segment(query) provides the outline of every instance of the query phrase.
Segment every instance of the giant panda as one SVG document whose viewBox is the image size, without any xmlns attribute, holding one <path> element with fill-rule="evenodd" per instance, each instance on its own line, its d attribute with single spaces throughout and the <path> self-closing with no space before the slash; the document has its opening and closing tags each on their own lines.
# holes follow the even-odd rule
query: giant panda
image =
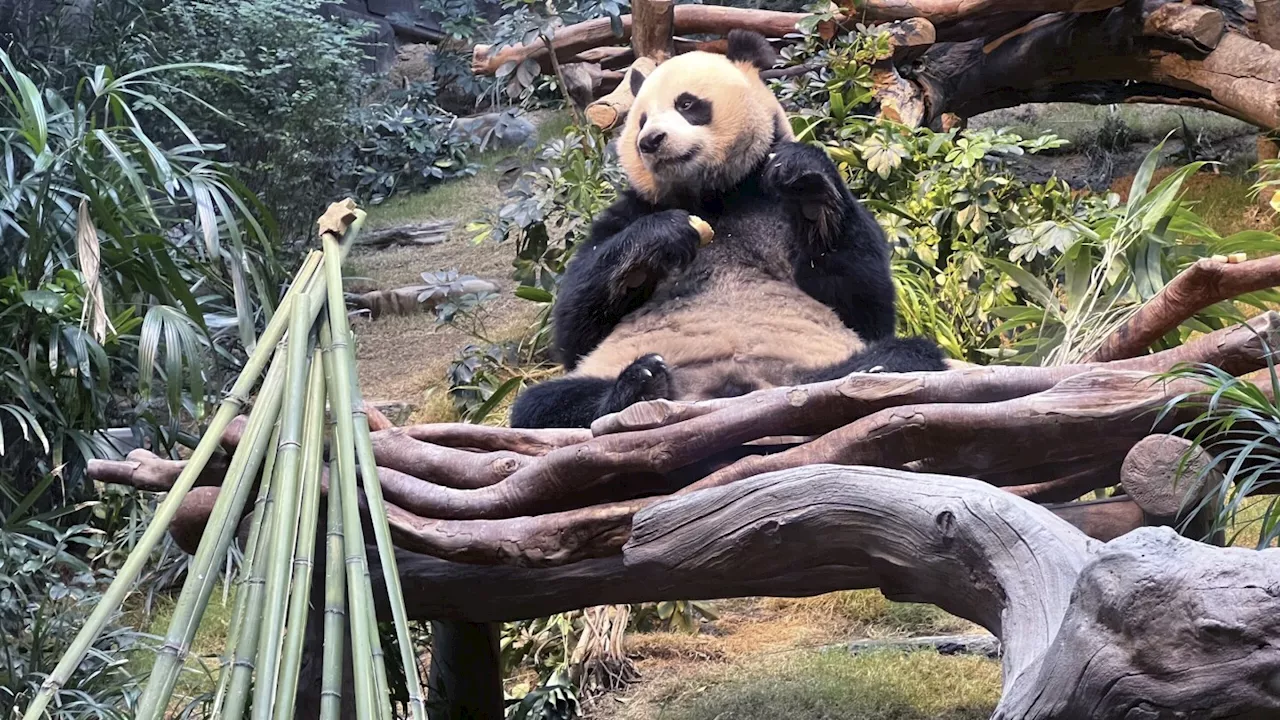
<svg viewBox="0 0 1280 720">
<path fill-rule="evenodd" d="M 922 338 L 895 338 L 895 300 L 886 237 L 867 210 L 851 195 L 834 164 L 820 148 L 795 142 L 783 109 L 759 74 L 774 64 L 774 53 L 762 35 L 733 30 L 725 55 L 694 51 L 665 61 L 646 77 L 631 72 L 634 100 L 616 148 L 630 186 L 611 207 L 595 218 L 588 239 L 568 265 L 553 312 L 554 348 L 569 374 L 527 388 L 511 410 L 513 427 L 589 427 L 596 418 L 651 399 L 695 400 L 739 395 L 764 388 L 833 379 L 858 371 L 944 371 L 944 358 L 935 343 Z M 710 223 L 715 237 L 702 246 L 696 217 Z"/>
</svg>

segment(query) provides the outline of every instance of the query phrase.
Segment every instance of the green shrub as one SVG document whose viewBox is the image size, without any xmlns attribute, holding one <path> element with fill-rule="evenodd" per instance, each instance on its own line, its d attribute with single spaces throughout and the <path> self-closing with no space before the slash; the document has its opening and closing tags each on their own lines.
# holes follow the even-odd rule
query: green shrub
<svg viewBox="0 0 1280 720">
<path fill-rule="evenodd" d="M 338 171 L 342 184 L 349 186 L 355 194 L 377 205 L 397 192 L 422 189 L 445 180 L 474 175 L 477 167 L 467 161 L 466 151 L 474 143 L 472 138 L 462 136 L 454 127 L 454 117 L 434 103 L 435 89 L 428 84 L 395 92 L 382 101 L 362 107 L 354 112 L 352 132 Z"/>
<path fill-rule="evenodd" d="M 149 515 L 149 506 L 123 491 L 96 492 L 83 476 L 87 461 L 113 453 L 103 430 L 117 425 L 130 426 L 159 454 L 170 450 L 178 434 L 196 420 L 268 313 L 281 281 L 271 237 L 241 187 L 212 156 L 217 148 L 200 142 L 179 117 L 155 98 L 177 90 L 156 80 L 162 72 L 185 68 L 150 68 L 119 75 L 102 65 L 74 85 L 74 95 L 38 83 L 0 51 L 0 331 L 6 339 L 0 354 L 0 644 L 0 712 L 23 706 L 77 632 L 124 548 Z M 120 664 L 136 637 L 112 628 L 62 691 L 55 717 L 123 717 L 136 686 Z M 162 117 L 181 141 L 170 145 L 140 120 L 144 116 Z M 163 399 L 151 397 L 157 376 L 165 390 Z"/>
<path fill-rule="evenodd" d="M 47 529 L 46 539 L 19 532 L 0 532 L 0 558 L 4 558 L 0 584 L 0 717 L 18 717 L 26 708 L 88 616 L 110 578 L 87 564 L 80 556 L 100 546 L 101 536 L 85 526 L 78 525 L 62 530 Z M 142 678 L 134 676 L 121 661 L 131 649 L 142 645 L 142 635 L 113 624 L 102 634 L 63 690 L 51 717 L 61 720 L 129 718 L 126 707 L 139 693 Z M 0 522 L 15 518 L 7 518 L 0 512 Z"/>
<path fill-rule="evenodd" d="M 238 167 L 238 174 L 291 233 L 307 231 L 341 184 L 337 166 L 352 133 L 351 117 L 369 83 L 361 66 L 366 55 L 361 42 L 369 27 L 320 15 L 320 0 L 173 0 L 152 17 L 148 34 L 134 42 L 148 43 L 148 55 L 153 61 L 217 63 L 240 68 L 237 72 L 216 75 L 191 73 L 180 78 L 181 90 L 165 98 L 201 138 L 215 138 L 224 145 L 222 157 Z"/>
</svg>

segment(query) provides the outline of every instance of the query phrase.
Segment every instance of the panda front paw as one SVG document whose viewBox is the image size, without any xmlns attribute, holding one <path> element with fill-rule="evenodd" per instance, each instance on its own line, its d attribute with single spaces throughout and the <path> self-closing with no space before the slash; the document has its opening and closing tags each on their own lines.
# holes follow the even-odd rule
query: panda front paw
<svg viewBox="0 0 1280 720">
<path fill-rule="evenodd" d="M 821 149 L 800 143 L 786 143 L 778 146 L 768 160 L 761 179 L 766 190 L 775 194 L 791 205 L 808 234 L 813 234 L 824 244 L 828 244 L 835 236 L 844 213 L 845 199 L 837 169 Z"/>
<path fill-rule="evenodd" d="M 695 257 L 700 241 L 700 235 L 690 222 L 690 214 L 682 210 L 667 210 L 639 218 L 618 240 L 625 243 L 620 261 L 614 264 L 614 277 L 610 287 L 616 292 L 625 293 L 651 284 L 664 275 L 687 266 Z"/>
<path fill-rule="evenodd" d="M 602 403 L 600 410 L 600 416 L 618 412 L 638 402 L 661 399 L 671 399 L 674 394 L 674 386 L 670 370 L 661 356 L 656 354 L 649 354 L 638 359 L 621 372 L 613 387 Z"/>
</svg>

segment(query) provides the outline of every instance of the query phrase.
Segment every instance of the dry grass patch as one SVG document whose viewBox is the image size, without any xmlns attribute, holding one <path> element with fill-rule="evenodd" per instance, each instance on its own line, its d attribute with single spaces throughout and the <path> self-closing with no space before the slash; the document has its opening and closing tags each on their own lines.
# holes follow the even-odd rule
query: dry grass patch
<svg viewBox="0 0 1280 720">
<path fill-rule="evenodd" d="M 675 669 L 652 676 L 631 695 L 612 700 L 604 699 L 591 717 L 627 720 L 770 720 L 978 720 L 988 718 L 1000 696 L 1000 667 L 997 662 L 978 658 L 941 656 L 930 652 L 905 653 L 887 652 L 853 656 L 841 651 L 805 651 L 758 657 L 738 664 Z"/>
</svg>

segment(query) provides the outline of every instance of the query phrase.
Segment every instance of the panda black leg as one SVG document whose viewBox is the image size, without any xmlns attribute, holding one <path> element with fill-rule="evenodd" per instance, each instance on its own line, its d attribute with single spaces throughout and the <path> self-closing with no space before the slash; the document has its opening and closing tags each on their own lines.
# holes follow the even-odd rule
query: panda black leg
<svg viewBox="0 0 1280 720">
<path fill-rule="evenodd" d="M 921 337 L 889 338 L 875 343 L 853 355 L 842 363 L 811 372 L 802 378 L 801 382 L 808 383 L 837 379 L 854 372 L 888 372 L 893 373 L 935 371 L 943 371 L 947 369 L 942 351 L 934 342 Z"/>
<path fill-rule="evenodd" d="M 589 427 L 594 420 L 602 416 L 622 410 L 637 402 L 671 397 L 672 387 L 670 371 L 658 355 L 647 355 L 638 359 L 625 369 L 616 380 L 587 377 L 566 377 L 541 383 L 528 388 L 517 398 L 511 412 L 511 426 L 523 428 L 558 428 Z"/>
<path fill-rule="evenodd" d="M 621 411 L 633 404 L 649 400 L 670 398 L 673 393 L 673 385 L 669 369 L 659 355 L 649 354 L 636 360 L 621 373 L 608 394 L 600 404 L 597 417 Z"/>
</svg>

